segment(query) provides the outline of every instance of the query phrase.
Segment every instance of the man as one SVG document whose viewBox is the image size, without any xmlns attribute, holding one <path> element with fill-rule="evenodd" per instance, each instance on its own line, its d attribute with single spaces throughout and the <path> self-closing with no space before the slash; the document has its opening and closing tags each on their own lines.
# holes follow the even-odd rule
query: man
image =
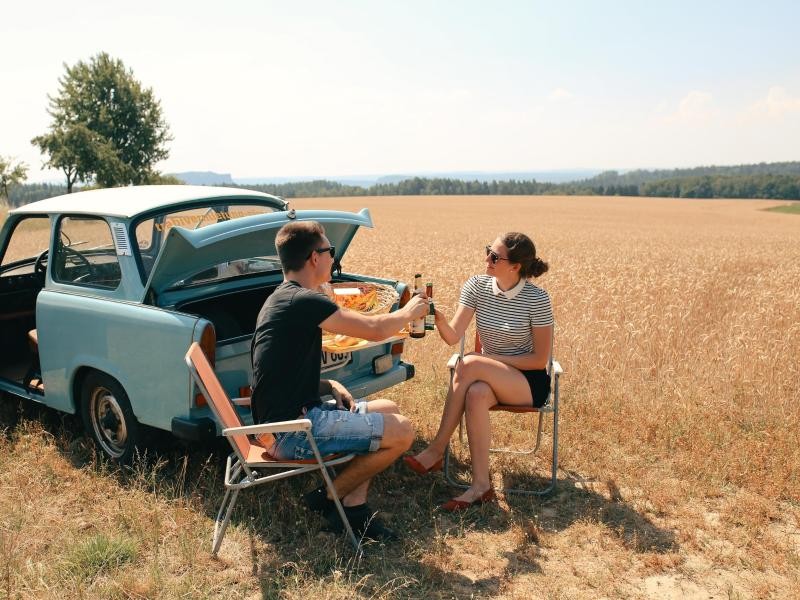
<svg viewBox="0 0 800 600">
<path fill-rule="evenodd" d="M 320 379 L 322 330 L 375 341 L 388 338 L 413 319 L 423 317 L 428 311 L 428 300 L 416 295 L 402 308 L 390 314 L 371 316 L 341 309 L 317 288 L 329 280 L 335 253 L 321 225 L 312 221 L 292 221 L 281 228 L 276 235 L 276 246 L 284 274 L 284 280 L 269 297 L 260 311 L 252 344 L 253 382 L 252 407 L 255 424 L 305 418 L 312 422 L 312 430 L 321 453 L 354 453 L 359 454 L 341 470 L 334 483 L 348 519 L 357 535 L 380 540 L 394 540 L 398 537 L 378 519 L 365 502 L 371 478 L 385 469 L 410 447 L 415 434 L 410 421 L 398 413 L 396 403 L 386 400 L 356 402 L 346 388 L 337 381 Z M 278 459 L 301 459 L 314 457 L 303 433 L 279 433 L 270 451 Z M 324 485 L 303 496 L 308 507 L 325 515 L 334 530 L 341 530 L 344 526 Z M 320 395 L 332 394 L 336 407 L 321 402 Z"/>
</svg>

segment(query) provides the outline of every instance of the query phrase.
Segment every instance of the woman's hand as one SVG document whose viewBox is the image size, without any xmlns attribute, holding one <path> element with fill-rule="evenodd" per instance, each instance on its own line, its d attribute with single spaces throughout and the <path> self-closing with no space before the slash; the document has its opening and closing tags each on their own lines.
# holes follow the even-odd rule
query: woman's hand
<svg viewBox="0 0 800 600">
<path fill-rule="evenodd" d="M 329 380 L 331 388 L 331 393 L 336 402 L 337 408 L 349 410 L 353 413 L 356 409 L 356 404 L 354 398 L 346 388 L 340 383 L 334 380 Z"/>
</svg>

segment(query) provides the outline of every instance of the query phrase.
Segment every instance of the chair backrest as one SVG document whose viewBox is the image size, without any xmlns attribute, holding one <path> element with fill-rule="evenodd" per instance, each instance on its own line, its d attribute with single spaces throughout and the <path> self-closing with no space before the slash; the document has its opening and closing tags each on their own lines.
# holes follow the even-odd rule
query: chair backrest
<svg viewBox="0 0 800 600">
<path fill-rule="evenodd" d="M 190 347 L 185 358 L 188 367 L 201 392 L 204 396 L 223 429 L 243 426 L 235 407 L 222 387 L 211 365 L 199 344 L 195 342 Z M 247 435 L 234 435 L 229 437 L 231 443 L 237 451 L 244 462 L 248 456 L 252 445 Z"/>
</svg>

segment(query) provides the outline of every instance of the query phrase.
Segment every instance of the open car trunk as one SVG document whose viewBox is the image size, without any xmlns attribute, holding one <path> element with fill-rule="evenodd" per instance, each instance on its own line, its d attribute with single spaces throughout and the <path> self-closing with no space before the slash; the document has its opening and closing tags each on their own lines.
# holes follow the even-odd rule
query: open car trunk
<svg viewBox="0 0 800 600">
<path fill-rule="evenodd" d="M 211 322 L 216 332 L 215 370 L 224 388 L 233 396 L 245 394 L 250 382 L 251 366 L 250 347 L 259 312 L 265 301 L 283 279 L 274 242 L 278 228 L 291 220 L 314 220 L 322 223 L 332 246 L 336 247 L 335 265 L 340 262 L 359 226 L 373 227 L 369 212 L 365 209 L 358 213 L 330 211 L 302 211 L 261 215 L 215 224 L 196 230 L 173 228 L 159 254 L 146 286 L 145 301 L 167 309 L 199 316 Z M 413 367 L 401 362 L 402 340 L 392 339 L 351 352 L 323 352 L 321 358 L 322 376 L 338 379 L 356 395 L 369 395 L 413 377 Z M 391 285 L 402 292 L 405 285 L 376 278 L 343 274 L 333 281 L 371 281 Z"/>
<path fill-rule="evenodd" d="M 175 306 L 178 311 L 203 317 L 214 325 L 217 336 L 215 355 L 215 371 L 223 386 L 232 397 L 248 395 L 251 373 L 251 344 L 259 312 L 265 301 L 280 283 L 276 282 L 250 288 L 231 291 L 202 299 L 186 301 Z M 370 345 L 348 352 L 323 352 L 320 358 L 322 377 L 335 379 L 341 382 L 357 397 L 366 396 L 411 378 L 414 373 L 413 366 L 402 362 L 403 339 L 393 338 L 384 342 Z M 397 286 L 401 293 L 404 285 L 391 281 L 345 274 L 333 281 L 371 281 Z M 250 418 L 249 409 L 241 415 L 246 420 Z"/>
</svg>

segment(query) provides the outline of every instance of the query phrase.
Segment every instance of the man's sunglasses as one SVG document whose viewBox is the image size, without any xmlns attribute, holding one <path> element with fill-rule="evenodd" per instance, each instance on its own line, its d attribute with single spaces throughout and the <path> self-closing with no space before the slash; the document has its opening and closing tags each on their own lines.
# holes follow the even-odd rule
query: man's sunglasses
<svg viewBox="0 0 800 600">
<path fill-rule="evenodd" d="M 313 249 L 312 254 L 309 254 L 308 258 L 310 258 L 314 251 L 315 252 L 319 254 L 329 253 L 331 257 L 331 258 L 335 258 L 335 256 L 336 250 L 334 246 L 328 246 L 330 247 L 322 248 Z"/>
<path fill-rule="evenodd" d="M 504 260 L 509 261 L 508 258 L 501 257 L 497 254 L 487 245 L 485 248 L 486 255 L 490 257 L 492 264 L 496 264 L 500 260 Z"/>
</svg>

